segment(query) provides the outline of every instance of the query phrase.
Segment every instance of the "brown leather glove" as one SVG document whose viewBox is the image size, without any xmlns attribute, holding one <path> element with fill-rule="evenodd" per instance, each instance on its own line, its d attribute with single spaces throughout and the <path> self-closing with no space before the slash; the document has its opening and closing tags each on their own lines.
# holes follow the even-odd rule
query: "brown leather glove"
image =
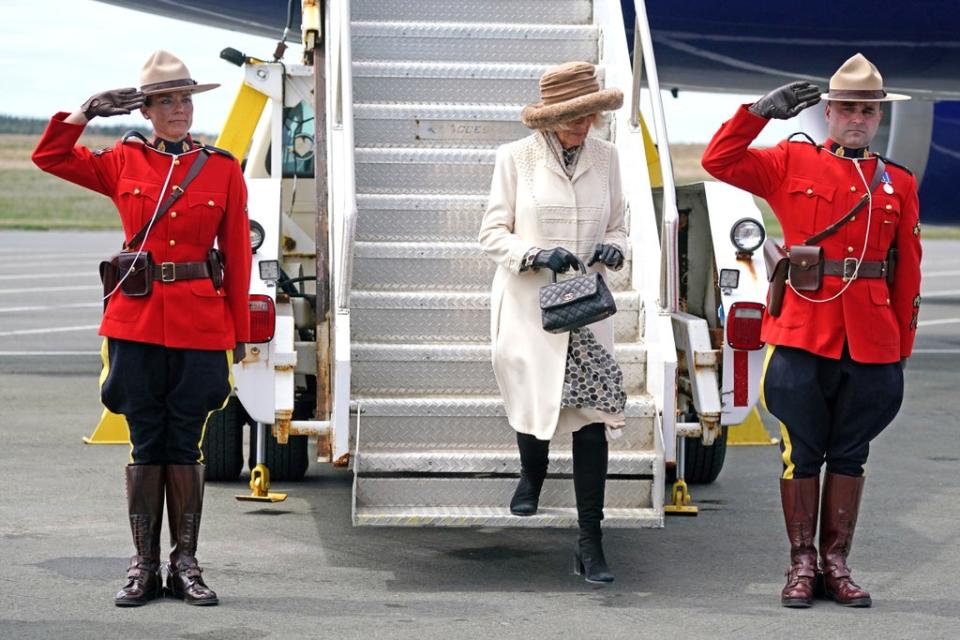
<svg viewBox="0 0 960 640">
<path fill-rule="evenodd" d="M 144 104 L 145 96 L 134 87 L 111 90 L 96 94 L 88 99 L 80 108 L 89 121 L 98 116 L 107 117 L 124 114 L 128 114 L 133 110 L 138 108 Z"/>
</svg>

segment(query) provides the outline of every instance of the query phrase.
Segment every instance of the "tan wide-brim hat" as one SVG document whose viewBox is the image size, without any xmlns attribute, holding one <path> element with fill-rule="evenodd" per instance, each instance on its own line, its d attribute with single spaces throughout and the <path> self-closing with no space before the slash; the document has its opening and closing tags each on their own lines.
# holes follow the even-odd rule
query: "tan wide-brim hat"
<svg viewBox="0 0 960 640">
<path fill-rule="evenodd" d="M 600 112 L 618 109 L 623 104 L 623 93 L 618 89 L 600 89 L 595 67 L 587 62 L 570 62 L 549 69 L 541 76 L 539 84 L 541 102 L 525 106 L 521 114 L 521 120 L 524 125 L 532 129 L 544 129 Z"/>
<path fill-rule="evenodd" d="M 821 94 L 821 99 L 825 100 L 855 102 L 887 102 L 909 100 L 910 96 L 901 94 L 887 93 L 883 88 L 883 79 L 877 68 L 862 53 L 857 53 L 844 62 L 834 75 L 830 78 L 829 93 Z"/>
<path fill-rule="evenodd" d="M 164 50 L 158 50 L 152 54 L 143 66 L 140 76 L 140 91 L 146 96 L 164 93 L 187 91 L 193 93 L 203 92 L 219 87 L 219 83 L 198 84 L 191 76 L 185 64 L 173 54 Z"/>
</svg>

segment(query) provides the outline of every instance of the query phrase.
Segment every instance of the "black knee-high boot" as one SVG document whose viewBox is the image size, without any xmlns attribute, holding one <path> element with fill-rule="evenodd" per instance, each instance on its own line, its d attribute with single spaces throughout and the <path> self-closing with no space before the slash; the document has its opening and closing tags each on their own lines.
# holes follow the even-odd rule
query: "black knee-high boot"
<svg viewBox="0 0 960 640">
<path fill-rule="evenodd" d="M 587 582 L 596 583 L 610 583 L 615 579 L 607 565 L 601 543 L 602 535 L 601 529 L 608 462 L 608 447 L 604 424 L 595 423 L 583 427 L 573 434 L 573 471 L 579 527 L 579 535 L 574 558 L 574 568 L 576 575 L 584 575 Z"/>
<path fill-rule="evenodd" d="M 521 462 L 521 473 L 520 480 L 510 503 L 510 510 L 512 514 L 519 516 L 531 516 L 537 513 L 541 490 L 547 472 L 549 448 L 549 441 L 538 440 L 535 436 L 527 434 L 517 433 L 517 440 Z"/>
</svg>

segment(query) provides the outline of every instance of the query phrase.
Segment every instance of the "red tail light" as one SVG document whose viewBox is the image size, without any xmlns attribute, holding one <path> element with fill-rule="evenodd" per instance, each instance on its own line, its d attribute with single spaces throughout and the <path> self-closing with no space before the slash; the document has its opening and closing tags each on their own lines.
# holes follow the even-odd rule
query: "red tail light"
<svg viewBox="0 0 960 640">
<path fill-rule="evenodd" d="M 742 350 L 756 350 L 762 348 L 764 344 L 760 337 L 764 309 L 765 305 L 754 302 L 736 302 L 730 308 L 727 319 L 727 340 L 730 347 Z"/>
<path fill-rule="evenodd" d="M 250 319 L 250 343 L 263 343 L 268 342 L 273 339 L 275 328 L 275 305 L 273 300 L 270 296 L 264 295 L 250 295 L 249 299 Z"/>
</svg>

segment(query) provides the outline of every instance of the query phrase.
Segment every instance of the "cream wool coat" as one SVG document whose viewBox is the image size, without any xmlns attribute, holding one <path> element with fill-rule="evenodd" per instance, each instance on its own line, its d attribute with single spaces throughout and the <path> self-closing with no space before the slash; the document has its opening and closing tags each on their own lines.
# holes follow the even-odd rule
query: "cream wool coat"
<svg viewBox="0 0 960 640">
<path fill-rule="evenodd" d="M 611 422 L 594 409 L 560 409 L 569 333 L 551 334 L 542 329 L 538 288 L 550 282 L 552 273 L 547 269 L 520 271 L 523 256 L 534 246 L 546 250 L 560 245 L 575 253 L 586 265 L 599 242 L 614 244 L 627 256 L 624 204 L 618 158 L 614 145 L 595 138 L 586 138 L 573 178 L 569 180 L 541 132 L 498 148 L 489 201 L 478 238 L 485 253 L 499 265 L 493 280 L 491 296 L 492 363 L 509 422 L 516 431 L 549 441 L 557 431 L 568 432 L 592 422 Z M 613 353 L 613 317 L 589 326 L 604 347 Z M 606 274 L 606 267 L 598 262 L 588 269 Z"/>
</svg>

